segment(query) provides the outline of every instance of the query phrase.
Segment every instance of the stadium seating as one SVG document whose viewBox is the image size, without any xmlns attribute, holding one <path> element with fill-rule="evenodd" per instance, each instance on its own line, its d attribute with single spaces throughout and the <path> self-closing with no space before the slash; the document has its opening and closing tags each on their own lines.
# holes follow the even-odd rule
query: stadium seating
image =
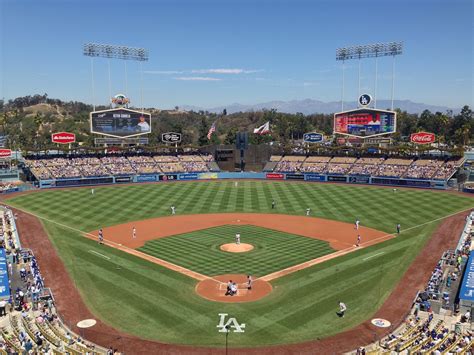
<svg viewBox="0 0 474 355">
<path fill-rule="evenodd" d="M 330 174 L 355 175 L 362 175 L 378 177 L 403 178 L 416 179 L 436 179 L 445 180 L 450 178 L 457 170 L 463 162 L 463 159 L 457 159 L 445 162 L 444 160 L 428 159 L 396 158 L 383 158 L 361 157 L 362 158 L 350 157 L 310 156 L 271 156 L 270 162 L 276 164 L 273 171 L 287 173 L 307 173 Z"/>
<path fill-rule="evenodd" d="M 53 179 L 64 178 L 95 177 L 117 175 L 148 174 L 173 173 L 200 172 L 206 172 L 210 171 L 209 165 L 214 162 L 212 155 L 142 155 L 125 156 L 113 154 L 107 156 L 97 157 L 83 156 L 85 157 L 59 158 L 45 158 L 39 159 L 31 158 L 25 159 L 26 165 L 37 179 Z"/>
<path fill-rule="evenodd" d="M 8 262 L 11 273 L 11 284 L 12 296 L 6 308 L 8 317 L 2 318 L 0 333 L 0 355 L 13 353 L 22 354 L 34 353 L 39 354 L 106 354 L 107 350 L 94 344 L 85 341 L 78 335 L 74 333 L 63 324 L 58 315 L 51 294 L 46 291 L 39 267 L 33 254 L 28 249 L 21 249 L 21 245 L 13 222 L 14 218 L 12 211 L 6 208 L 0 208 L 0 232 L 3 236 L 2 245 L 5 249 L 7 254 L 16 254 L 13 263 Z M 62 163 L 55 160 L 54 165 L 59 165 Z"/>
</svg>

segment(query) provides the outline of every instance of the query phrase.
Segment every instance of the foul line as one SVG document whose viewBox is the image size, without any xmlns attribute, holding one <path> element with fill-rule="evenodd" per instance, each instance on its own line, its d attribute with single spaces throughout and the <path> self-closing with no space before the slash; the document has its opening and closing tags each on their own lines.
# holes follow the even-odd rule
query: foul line
<svg viewBox="0 0 474 355">
<path fill-rule="evenodd" d="M 393 237 L 397 234 L 395 233 L 390 233 L 374 239 L 365 243 L 361 243 L 359 247 L 354 246 L 317 258 L 265 275 L 254 280 L 270 281 L 310 267 L 320 263 L 349 253 L 355 250 L 358 250 L 373 245 L 376 241 Z M 201 274 L 172 263 L 156 257 L 146 254 L 112 241 L 104 239 L 104 245 L 110 246 L 130 254 L 152 262 L 200 281 L 210 279 L 222 284 L 222 282 L 212 277 Z M 78 229 L 49 219 L 27 211 L 21 208 L 9 205 L 5 203 L 5 205 L 9 206 L 32 216 L 80 233 L 89 239 L 97 240 L 97 236 L 87 232 L 82 231 Z M 400 234 L 440 220 L 442 220 L 473 209 L 470 207 L 432 220 L 401 230 Z"/>
<path fill-rule="evenodd" d="M 270 281 L 287 275 L 310 267 L 315 265 L 335 258 L 349 253 L 353 251 L 374 245 L 376 241 L 380 241 L 383 239 L 387 239 L 391 237 L 394 237 L 399 234 L 395 233 L 390 233 L 374 239 L 365 243 L 361 243 L 359 247 L 354 246 L 314 259 L 287 268 L 261 277 L 256 279 L 256 280 L 260 279 L 264 281 Z M 416 228 L 441 220 L 445 219 L 464 212 L 472 210 L 472 207 L 466 209 L 455 212 L 442 217 L 437 218 L 430 221 L 425 222 L 418 225 L 407 228 L 400 231 L 400 234 Z"/>
<path fill-rule="evenodd" d="M 89 253 L 92 253 L 97 255 L 108 260 L 110 260 L 110 257 L 104 255 L 93 250 L 89 250 Z"/>
<path fill-rule="evenodd" d="M 375 254 L 363 259 L 363 261 L 365 261 L 377 256 L 380 255 L 384 254 L 386 252 L 381 252 L 376 254 Z"/>
</svg>

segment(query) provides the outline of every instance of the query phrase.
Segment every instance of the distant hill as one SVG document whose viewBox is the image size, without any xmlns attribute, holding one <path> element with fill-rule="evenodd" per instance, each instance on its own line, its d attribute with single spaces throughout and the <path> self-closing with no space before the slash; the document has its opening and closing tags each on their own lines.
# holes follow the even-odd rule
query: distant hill
<svg viewBox="0 0 474 355">
<path fill-rule="evenodd" d="M 180 106 L 180 109 L 191 111 L 198 111 L 202 110 L 214 113 L 219 113 L 225 108 L 229 114 L 237 112 L 258 111 L 265 109 L 275 109 L 280 112 L 289 113 L 295 113 L 299 112 L 307 115 L 318 113 L 329 114 L 341 111 L 341 101 L 326 102 L 310 99 L 303 100 L 281 101 L 273 101 L 250 105 L 235 103 L 229 105 L 209 108 L 185 105 Z M 414 113 L 418 114 L 427 109 L 433 112 L 445 112 L 451 109 L 455 115 L 460 112 L 460 108 L 452 108 L 444 106 L 439 106 L 413 102 L 409 100 L 394 100 L 394 107 L 410 113 Z M 390 100 L 379 100 L 377 103 L 377 108 L 384 109 L 389 109 L 391 105 Z M 344 109 L 351 109 L 356 108 L 356 102 L 345 102 Z"/>
</svg>

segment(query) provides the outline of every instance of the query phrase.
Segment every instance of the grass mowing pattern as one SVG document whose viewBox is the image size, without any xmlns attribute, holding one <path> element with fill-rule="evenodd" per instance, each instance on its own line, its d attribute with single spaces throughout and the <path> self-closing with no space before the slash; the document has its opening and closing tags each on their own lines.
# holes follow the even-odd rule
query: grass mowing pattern
<svg viewBox="0 0 474 355">
<path fill-rule="evenodd" d="M 146 242 L 144 246 L 137 250 L 171 262 L 189 269 L 209 276 L 230 273 L 241 273 L 261 276 L 334 252 L 327 242 L 268 229 L 249 225 L 227 225 L 158 239 Z M 249 243 L 254 246 L 254 250 L 244 253 L 234 253 L 224 252 L 219 249 L 220 245 L 234 242 L 235 233 L 241 233 L 241 243 Z"/>
<path fill-rule="evenodd" d="M 425 243 L 439 222 L 429 223 L 402 233 L 399 237 L 314 266 L 273 281 L 273 292 L 260 301 L 240 304 L 220 304 L 203 299 L 194 294 L 195 280 L 111 248 L 102 246 L 65 227 L 45 221 L 45 225 L 53 243 L 86 302 L 95 315 L 116 328 L 141 337 L 167 342 L 194 345 L 223 346 L 225 339 L 216 329 L 219 313 L 228 313 L 247 325 L 244 334 L 233 333 L 229 338 L 229 346 L 252 346 L 293 343 L 329 336 L 350 328 L 371 317 L 381 305 Z M 424 190 L 399 190 L 396 194 L 390 189 L 363 186 L 257 181 L 239 181 L 237 189 L 232 181 L 207 182 L 169 183 L 147 185 L 96 187 L 93 198 L 89 189 L 65 190 L 53 190 L 21 196 L 8 201 L 15 205 L 44 217 L 84 231 L 92 230 L 103 226 L 168 215 L 171 203 L 176 205 L 178 214 L 192 213 L 242 212 L 301 214 L 310 206 L 314 216 L 352 223 L 358 217 L 363 225 L 393 233 L 396 223 L 401 223 L 403 230 L 474 206 L 473 198 Z M 343 300 L 349 307 L 344 320 L 335 316 L 338 300 Z M 89 252 L 95 251 L 111 258 L 106 260 Z M 272 197 L 277 201 L 276 210 L 271 209 Z"/>
</svg>

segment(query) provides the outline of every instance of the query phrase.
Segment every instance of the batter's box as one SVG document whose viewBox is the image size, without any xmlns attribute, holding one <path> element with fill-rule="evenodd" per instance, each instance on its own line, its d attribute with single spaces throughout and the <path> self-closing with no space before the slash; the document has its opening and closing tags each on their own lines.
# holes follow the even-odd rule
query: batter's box
<svg viewBox="0 0 474 355">
<path fill-rule="evenodd" d="M 247 284 L 245 283 L 238 283 L 236 284 L 237 288 L 237 294 L 233 296 L 244 296 L 248 293 Z M 225 283 L 219 283 L 218 286 L 219 291 L 221 291 L 224 293 L 226 292 L 227 288 L 227 284 Z"/>
</svg>

